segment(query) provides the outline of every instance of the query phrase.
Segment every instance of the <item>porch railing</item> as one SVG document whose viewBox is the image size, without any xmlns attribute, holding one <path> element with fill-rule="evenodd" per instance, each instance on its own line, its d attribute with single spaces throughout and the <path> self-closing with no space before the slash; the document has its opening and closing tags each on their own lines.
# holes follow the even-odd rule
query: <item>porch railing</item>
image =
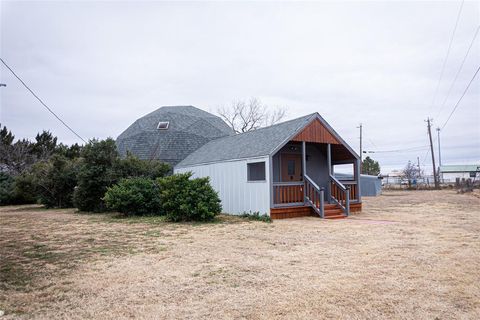
<svg viewBox="0 0 480 320">
<path fill-rule="evenodd" d="M 348 216 L 350 212 L 350 190 L 349 186 L 344 185 L 337 179 L 334 176 L 330 175 L 331 197 L 331 198 L 335 203 L 341 207 L 345 214 L 346 215 Z"/>
<path fill-rule="evenodd" d="M 348 180 L 339 180 L 345 187 L 349 188 L 350 192 L 350 201 L 357 201 L 359 200 L 358 195 L 358 185 L 356 181 Z"/>
<path fill-rule="evenodd" d="M 321 218 L 324 218 L 324 188 L 319 188 L 317 184 L 308 176 L 304 174 L 305 186 L 305 202 L 308 203 Z"/>
<path fill-rule="evenodd" d="M 304 205 L 308 205 L 312 207 L 316 213 L 323 218 L 324 216 L 324 189 L 319 187 L 308 175 L 304 175 L 304 181 L 288 182 L 277 182 L 273 183 L 273 201 L 275 207 L 280 207 Z M 331 194 L 330 199 L 339 206 L 347 216 L 350 214 L 350 203 L 351 199 L 357 199 L 358 195 L 357 192 L 358 188 L 355 182 L 350 182 L 343 181 L 343 183 L 338 180 L 334 176 L 330 175 L 330 190 Z"/>
<path fill-rule="evenodd" d="M 273 183 L 273 195 L 274 205 L 279 206 L 298 205 L 304 203 L 304 181 L 299 181 L 297 182 L 277 182 Z"/>
</svg>

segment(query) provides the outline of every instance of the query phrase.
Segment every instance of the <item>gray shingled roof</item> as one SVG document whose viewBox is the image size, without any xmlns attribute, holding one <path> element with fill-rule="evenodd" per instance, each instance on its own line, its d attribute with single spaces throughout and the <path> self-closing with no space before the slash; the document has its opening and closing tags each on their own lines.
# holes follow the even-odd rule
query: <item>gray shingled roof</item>
<svg viewBox="0 0 480 320">
<path fill-rule="evenodd" d="M 200 164 L 235 159 L 251 158 L 253 157 L 269 155 L 279 146 L 288 139 L 292 137 L 294 133 L 304 127 L 317 114 L 315 113 L 271 126 L 244 133 L 212 140 L 188 156 L 176 166 L 177 168 Z"/>
<path fill-rule="evenodd" d="M 234 134 L 233 130 L 222 120 L 218 117 L 192 106 L 166 106 L 158 109 L 138 119 L 122 133 L 119 136 L 116 141 L 117 147 L 121 156 L 125 156 L 128 150 L 142 159 L 157 159 L 175 165 L 187 156 L 211 140 Z M 169 121 L 169 126 L 168 130 L 160 130 L 156 128 L 160 121 Z"/>
</svg>

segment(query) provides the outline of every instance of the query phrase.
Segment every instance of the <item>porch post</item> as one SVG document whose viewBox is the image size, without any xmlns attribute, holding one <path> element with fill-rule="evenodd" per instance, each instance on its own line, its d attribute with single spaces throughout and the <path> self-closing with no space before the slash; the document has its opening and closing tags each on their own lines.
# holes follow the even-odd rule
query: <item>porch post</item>
<svg viewBox="0 0 480 320">
<path fill-rule="evenodd" d="M 306 142 L 304 141 L 302 141 L 302 168 L 303 176 L 307 175 L 306 168 Z"/>
<path fill-rule="evenodd" d="M 332 170 L 331 151 L 331 144 L 327 144 L 327 157 L 328 175 L 327 193 L 327 197 L 328 203 L 331 203 L 331 180 L 330 176 L 332 175 Z"/>
<path fill-rule="evenodd" d="M 269 190 L 270 200 L 270 208 L 274 208 L 274 198 L 273 179 L 273 156 L 271 155 L 269 156 L 268 171 Z M 270 211 L 269 214 L 270 216 Z"/>
<path fill-rule="evenodd" d="M 306 201 L 305 182 L 307 180 L 305 179 L 306 173 L 306 142 L 304 141 L 302 141 L 302 172 L 303 178 L 302 176 L 304 183 L 303 192 L 304 204 Z"/>
<path fill-rule="evenodd" d="M 361 175 L 361 161 L 362 160 L 358 159 L 356 161 L 356 177 L 355 179 L 357 183 L 357 196 L 358 202 L 361 202 L 361 181 L 360 183 Z"/>
<path fill-rule="evenodd" d="M 325 188 L 321 187 L 320 192 L 320 208 L 321 218 L 324 218 L 324 189 Z"/>
</svg>

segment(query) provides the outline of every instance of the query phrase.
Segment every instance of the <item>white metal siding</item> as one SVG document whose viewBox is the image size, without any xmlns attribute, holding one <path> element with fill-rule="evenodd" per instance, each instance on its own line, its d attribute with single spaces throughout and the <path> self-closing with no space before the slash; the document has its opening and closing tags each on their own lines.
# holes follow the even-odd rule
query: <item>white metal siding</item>
<svg viewBox="0 0 480 320">
<path fill-rule="evenodd" d="M 456 177 L 457 178 L 463 179 L 461 178 L 469 179 L 470 177 L 470 172 L 462 172 L 454 173 L 448 172 L 442 173 L 441 171 L 440 175 L 443 182 L 450 183 L 448 182 L 452 183 L 456 181 Z"/>
<path fill-rule="evenodd" d="M 230 161 L 180 168 L 175 168 L 175 173 L 184 173 L 190 171 L 193 173 L 193 177 L 210 177 L 212 187 L 217 191 L 222 202 L 223 212 L 231 214 L 240 214 L 246 212 L 260 212 L 260 214 L 270 214 L 270 195 L 269 190 L 270 186 L 269 181 L 269 158 L 267 157 L 253 159 Z M 247 163 L 256 162 L 265 161 L 266 177 L 266 181 L 247 182 Z"/>
</svg>

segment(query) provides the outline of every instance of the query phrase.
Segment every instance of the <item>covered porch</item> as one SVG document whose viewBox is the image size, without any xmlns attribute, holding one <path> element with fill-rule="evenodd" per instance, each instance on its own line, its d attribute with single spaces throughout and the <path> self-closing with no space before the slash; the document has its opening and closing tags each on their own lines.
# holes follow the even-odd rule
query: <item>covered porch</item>
<svg viewBox="0 0 480 320">
<path fill-rule="evenodd" d="M 273 154 L 271 158 L 271 175 L 272 179 L 271 188 L 271 218 L 285 218 L 309 215 L 315 215 L 325 218 L 338 218 L 348 216 L 351 212 L 361 210 L 360 175 L 360 160 L 357 155 L 325 130 L 321 127 L 313 128 L 299 134 L 293 139 L 289 141 Z M 339 178 L 334 175 L 340 172 L 349 174 Z"/>
</svg>

